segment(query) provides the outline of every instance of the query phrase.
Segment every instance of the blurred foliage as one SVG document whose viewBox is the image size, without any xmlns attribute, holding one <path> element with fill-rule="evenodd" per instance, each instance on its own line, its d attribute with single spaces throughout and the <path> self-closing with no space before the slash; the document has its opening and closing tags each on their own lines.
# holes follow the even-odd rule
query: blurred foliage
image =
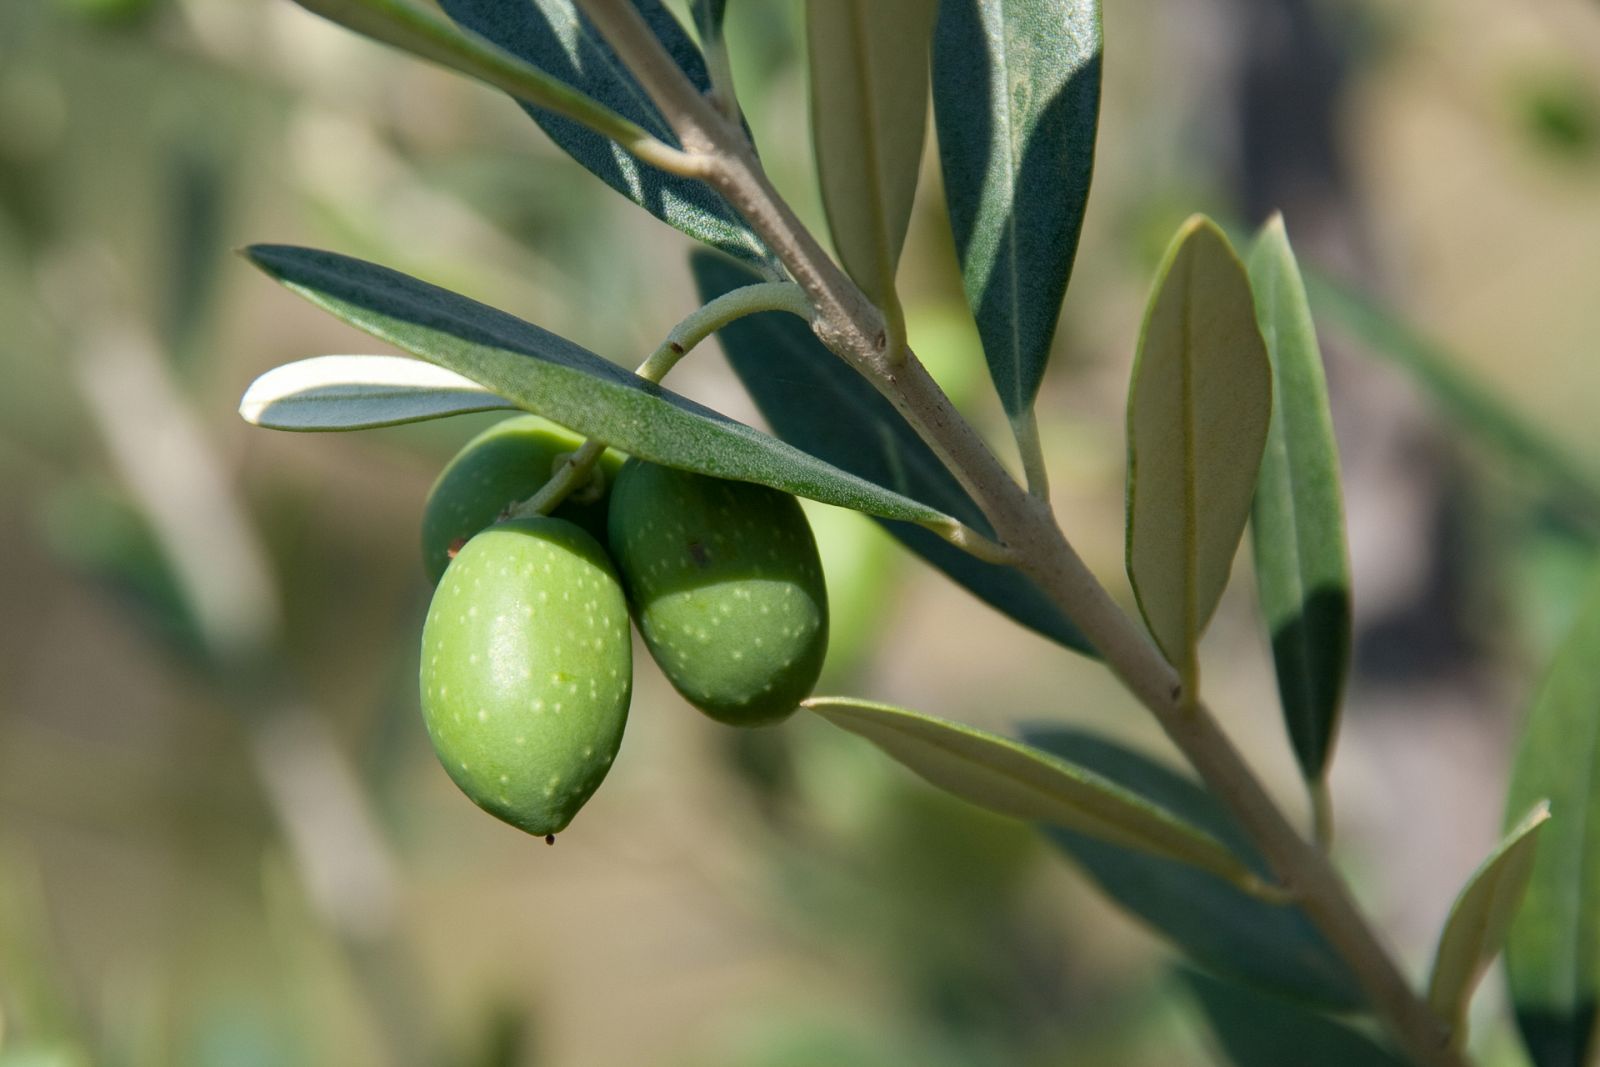
<svg viewBox="0 0 1600 1067">
<path fill-rule="evenodd" d="M 232 406 L 250 377 L 280 361 L 369 343 L 253 276 L 228 253 L 249 240 L 295 240 L 377 260 L 506 308 L 630 365 L 690 306 L 685 240 L 624 203 L 554 150 L 509 101 L 345 36 L 278 0 L 0 0 L 0 674 L 0 1067 L 305 1064 L 700 1064 L 765 1067 L 1209 1063 L 1189 999 L 1169 987 L 1157 942 L 1115 914 L 1030 832 L 939 797 L 860 742 L 813 721 L 737 734 L 700 720 L 642 665 L 631 730 L 612 780 L 554 850 L 491 823 L 456 795 L 430 756 L 415 707 L 415 645 L 425 599 L 416 528 L 427 487 L 450 454 L 492 418 L 477 416 L 346 437 L 275 436 L 239 427 Z M 1277 189 L 1302 256 L 1377 298 L 1435 356 L 1536 428 L 1588 479 L 1600 466 L 1592 428 L 1600 234 L 1600 12 L 1593 3 L 1412 5 L 1376 0 L 1310 22 L 1343 54 L 1332 104 L 1348 189 L 1333 195 L 1303 170 Z M 1406 903 L 1395 938 L 1420 959 L 1456 885 L 1496 833 L 1500 778 L 1449 753 L 1488 750 L 1497 775 L 1518 694 L 1569 615 L 1595 536 L 1560 493 L 1482 448 L 1442 447 L 1425 386 L 1330 345 L 1330 381 L 1350 485 L 1358 623 L 1368 629 L 1460 606 L 1477 640 L 1453 651 L 1444 669 L 1358 670 L 1340 764 L 1341 832 L 1374 900 Z M 1096 186 L 1040 412 L 1061 516 L 1098 572 L 1119 573 L 1123 390 L 1149 271 L 1177 220 L 1197 209 L 1246 216 L 1241 138 L 1254 113 L 1239 91 L 1254 35 L 1283 27 L 1281 12 L 1136 2 L 1106 11 L 1111 48 Z M 826 683 L 999 729 L 1058 715 L 1143 745 L 1151 736 L 1090 664 L 1059 655 L 949 587 L 858 516 L 816 513 L 838 626 Z M 149 439 L 193 421 L 229 507 L 246 517 L 241 550 L 271 578 L 260 643 L 225 663 L 182 582 L 202 560 L 180 558 L 84 388 L 110 336 L 143 337 L 180 408 L 140 413 Z M 809 154 L 798 5 L 731 4 L 728 29 L 740 95 L 774 180 L 810 223 L 822 220 Z M 936 173 L 927 163 L 901 271 L 914 346 L 997 443 L 1006 438 L 963 301 Z M 1269 700 L 1268 661 L 1244 594 L 1229 597 L 1205 652 L 1231 706 Z M 696 357 L 675 373 L 674 386 L 740 418 L 753 416 L 719 359 Z M 1408 787 L 1384 749 L 1417 759 L 1444 812 L 1397 824 L 1388 807 Z M 1264 713 L 1228 724 L 1289 794 L 1293 765 Z M 1516 1063 L 1502 1028 L 1477 1026 L 1487 1063 Z M 1383 567 L 1388 559 L 1468 585 L 1460 596 Z M 1419 501 L 1433 501 L 1473 534 L 1440 538 Z M 1424 856 L 1420 883 L 1388 870 L 1382 857 Z M 1384 714 L 1442 702 L 1447 718 Z"/>
</svg>

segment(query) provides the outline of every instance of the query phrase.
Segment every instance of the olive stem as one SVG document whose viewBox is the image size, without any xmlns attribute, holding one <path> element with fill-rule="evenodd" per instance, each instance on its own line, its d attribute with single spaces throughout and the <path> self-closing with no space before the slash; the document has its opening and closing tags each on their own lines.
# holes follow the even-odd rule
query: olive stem
<svg viewBox="0 0 1600 1067">
<path fill-rule="evenodd" d="M 774 188 L 740 134 L 694 87 L 627 0 L 579 0 L 580 4 L 663 113 L 686 149 L 715 161 L 705 180 L 735 207 L 812 299 L 816 335 L 893 403 L 979 504 L 1023 571 L 1079 626 L 1114 674 L 1153 715 L 1207 785 L 1240 822 L 1282 882 L 1348 966 L 1374 1011 L 1403 1050 L 1422 1067 L 1465 1067 L 1468 1058 L 1449 1043 L 1448 1029 L 1414 990 L 1326 855 L 1294 828 L 1196 693 L 1185 693 L 1178 676 L 1141 627 L 1115 601 L 1066 539 L 1045 500 L 1020 487 L 908 349 L 890 350 L 884 315 L 834 262 Z"/>
<path fill-rule="evenodd" d="M 1048 474 L 1039 433 L 1038 420 L 1035 412 L 1031 407 L 1010 419 L 1030 494 L 1045 500 L 1049 500 L 1049 489 Z"/>
<path fill-rule="evenodd" d="M 734 289 L 712 300 L 689 315 L 670 331 L 665 339 L 636 369 L 637 376 L 657 384 L 681 359 L 717 330 L 744 316 L 765 311 L 783 311 L 809 319 L 813 313 L 811 303 L 801 288 L 791 282 L 764 282 Z M 607 447 L 604 442 L 589 438 L 576 450 L 563 456 L 548 480 L 534 495 L 509 509 L 508 518 L 526 518 L 549 514 L 571 493 L 589 482 L 595 466 Z"/>
</svg>

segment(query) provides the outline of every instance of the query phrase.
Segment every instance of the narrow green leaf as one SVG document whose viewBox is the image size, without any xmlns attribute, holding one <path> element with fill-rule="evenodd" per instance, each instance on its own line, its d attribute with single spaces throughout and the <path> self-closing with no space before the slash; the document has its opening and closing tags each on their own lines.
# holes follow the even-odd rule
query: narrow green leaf
<svg viewBox="0 0 1600 1067">
<path fill-rule="evenodd" d="M 993 381 L 1007 413 L 1014 418 L 1030 410 L 1046 368 L 1059 311 L 1073 265 L 1091 180 L 1100 99 L 1102 50 L 1099 0 L 943 0 L 933 39 L 933 95 L 947 202 L 968 301 L 976 320 Z"/>
<path fill-rule="evenodd" d="M 1104 841 L 1201 870 L 1232 883 L 1261 887 L 1261 880 L 1219 841 L 1137 794 L 1093 772 L 1010 739 L 961 724 L 883 704 L 853 698 L 812 697 L 802 705 L 837 726 L 863 737 L 939 789 L 998 814 L 1055 825 Z"/>
<path fill-rule="evenodd" d="M 681 146 L 667 121 L 591 22 L 568 0 L 439 0 L 441 8 L 456 22 L 630 120 L 667 144 Z M 610 186 L 672 226 L 705 243 L 744 259 L 758 261 L 769 258 L 762 243 L 720 195 L 702 182 L 671 175 L 644 164 L 617 148 L 611 140 L 577 123 L 526 104 L 524 108 L 557 145 Z M 706 65 L 695 43 L 660 0 L 635 0 L 635 6 L 679 67 L 702 93 L 711 87 Z"/>
<path fill-rule="evenodd" d="M 1220 1047 L 1236 1067 L 1407 1067 L 1407 1062 L 1359 1030 L 1326 1015 L 1268 993 L 1222 981 L 1188 969 L 1181 969 L 1177 975 L 1197 1001 Z"/>
<path fill-rule="evenodd" d="M 1130 391 L 1128 420 L 1127 567 L 1142 614 L 1161 649 L 1192 686 L 1197 643 L 1227 583 L 1233 559 L 1250 508 L 1271 411 L 1271 373 L 1245 270 L 1220 230 L 1209 220 L 1197 215 L 1183 225 L 1163 260 L 1143 325 Z"/>
<path fill-rule="evenodd" d="M 257 378 L 246 390 L 238 410 L 248 423 L 272 429 L 303 431 L 351 430 L 395 425 L 464 413 L 516 408 L 514 404 L 454 372 L 416 359 L 388 356 L 334 355 L 308 358 L 274 368 Z"/>
<path fill-rule="evenodd" d="M 1459 358 L 1422 335 L 1390 309 L 1352 287 L 1308 271 L 1305 281 L 1318 319 L 1336 324 L 1371 354 L 1394 364 L 1415 380 L 1444 415 L 1469 432 L 1474 441 L 1491 447 L 1546 485 L 1553 500 L 1584 519 L 1591 531 L 1600 528 L 1600 474 L 1574 457 L 1572 451 L 1514 408 L 1466 370 Z"/>
<path fill-rule="evenodd" d="M 813 134 L 823 201 L 835 247 L 847 272 L 889 317 L 892 345 L 904 340 L 894 280 L 912 209 L 926 124 L 930 42 L 938 0 L 806 0 Z"/>
<path fill-rule="evenodd" d="M 1440 937 L 1429 987 L 1429 1003 L 1436 1015 L 1451 1027 L 1452 1041 L 1458 1047 L 1465 1044 L 1468 1006 L 1475 990 L 1492 961 L 1499 954 L 1532 875 L 1540 829 L 1550 817 L 1548 802 L 1541 801 L 1516 824 L 1499 846 L 1472 875 L 1455 901 Z"/>
<path fill-rule="evenodd" d="M 1544 831 L 1523 905 L 1513 922 L 1506 946 L 1507 973 L 1520 1030 L 1537 1067 L 1585 1067 L 1592 1061 L 1600 987 L 1600 772 L 1600 586 L 1596 584 L 1544 677 L 1525 725 L 1508 792 L 1508 817 L 1514 817 L 1545 797 L 1555 818 Z"/>
<path fill-rule="evenodd" d="M 767 313 L 743 317 L 718 333 L 729 361 L 776 435 L 796 446 L 858 476 L 933 507 L 988 535 L 993 533 L 980 509 L 889 401 L 817 339 L 806 323 L 790 315 Z M 906 546 L 989 605 L 1036 632 L 1077 651 L 1090 652 L 1086 639 L 1038 587 L 1016 569 L 980 561 L 921 527 L 885 520 L 885 528 Z M 758 279 L 748 269 L 721 256 L 700 252 L 690 258 L 702 300 L 707 301 Z"/>
<path fill-rule="evenodd" d="M 848 473 L 776 439 L 653 384 L 552 333 L 454 293 L 373 264 L 327 252 L 284 246 L 254 246 L 246 251 L 252 262 L 291 290 L 369 334 L 470 379 L 523 408 L 646 460 L 728 479 L 754 482 L 869 514 L 938 527 L 954 522 L 937 510 Z"/>
<path fill-rule="evenodd" d="M 1135 852 L 1066 830 L 1051 830 L 1046 833 L 1115 902 L 1169 940 L 1188 957 L 1215 974 L 1320 1007 L 1342 1011 L 1361 1007 L 1364 1001 L 1352 976 L 1300 907 L 1270 905 L 1232 885 L 1179 864 Z M 1068 727 L 1025 728 L 1022 738 L 1030 744 L 1117 783 L 1215 837 L 1265 878 L 1269 871 L 1245 833 L 1206 791 L 1189 779 L 1152 760 L 1109 741 Z"/>
<path fill-rule="evenodd" d="M 1257 319 L 1272 366 L 1272 414 L 1252 507 L 1252 539 L 1259 600 L 1271 640 L 1282 709 L 1292 746 L 1306 781 L 1323 781 L 1337 730 L 1351 647 L 1351 603 L 1338 458 L 1320 352 L 1299 268 L 1280 216 L 1273 218 L 1255 239 L 1249 258 L 1250 280 L 1255 293 Z"/>
<path fill-rule="evenodd" d="M 690 9 L 702 42 L 716 40 L 721 37 L 726 13 L 726 0 L 690 0 Z"/>
</svg>

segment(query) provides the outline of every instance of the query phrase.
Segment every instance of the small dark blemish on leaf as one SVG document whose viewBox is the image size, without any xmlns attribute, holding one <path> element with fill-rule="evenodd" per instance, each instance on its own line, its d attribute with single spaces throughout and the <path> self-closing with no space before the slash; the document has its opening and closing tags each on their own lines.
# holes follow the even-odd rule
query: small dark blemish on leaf
<svg viewBox="0 0 1600 1067">
<path fill-rule="evenodd" d="M 546 834 L 544 839 L 547 846 L 554 846 L 556 839 L 555 834 Z"/>
</svg>

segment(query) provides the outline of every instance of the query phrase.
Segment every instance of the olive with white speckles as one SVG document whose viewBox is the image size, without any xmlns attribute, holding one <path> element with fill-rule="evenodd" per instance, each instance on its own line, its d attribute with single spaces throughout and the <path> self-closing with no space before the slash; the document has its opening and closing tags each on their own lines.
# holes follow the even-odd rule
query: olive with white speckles
<svg viewBox="0 0 1600 1067">
<path fill-rule="evenodd" d="M 502 420 L 470 440 L 442 471 L 429 493 L 422 523 L 423 564 L 430 582 L 437 583 L 448 565 L 452 551 L 496 520 L 506 508 L 530 497 L 549 479 L 559 458 L 578 449 L 584 439 L 535 415 L 521 415 Z M 552 514 L 573 521 L 602 542 L 606 535 L 605 489 L 620 467 L 621 457 L 608 450 L 598 464 L 598 477 L 566 498 Z"/>
<path fill-rule="evenodd" d="M 775 722 L 789 715 L 814 687 L 826 653 L 828 620 L 825 585 L 815 542 L 803 511 L 793 497 L 765 486 L 724 480 L 629 459 L 614 482 L 609 515 L 609 544 L 648 649 L 671 683 L 692 704 L 716 720 L 741 726 Z"/>
<path fill-rule="evenodd" d="M 500 522 L 470 540 L 449 565 L 434 594 L 423 630 L 420 677 L 422 710 L 430 738 L 447 772 L 468 797 L 493 815 L 534 835 L 559 833 L 594 792 L 610 768 L 621 741 L 631 696 L 632 668 L 627 605 L 615 571 L 598 541 L 574 524 L 551 516 Z"/>
</svg>

